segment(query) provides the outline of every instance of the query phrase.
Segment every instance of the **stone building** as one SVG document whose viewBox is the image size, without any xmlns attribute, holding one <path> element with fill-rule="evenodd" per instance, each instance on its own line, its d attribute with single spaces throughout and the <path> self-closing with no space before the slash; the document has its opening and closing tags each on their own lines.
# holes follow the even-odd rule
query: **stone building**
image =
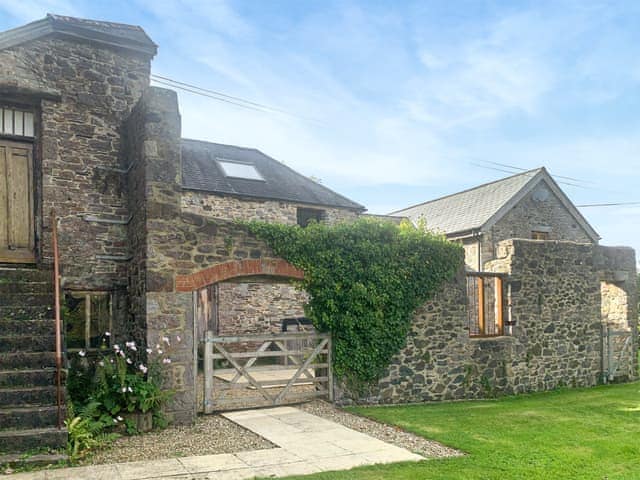
<svg viewBox="0 0 640 480">
<path fill-rule="evenodd" d="M 451 240 L 461 242 L 465 250 L 465 261 L 469 269 L 479 271 L 483 270 L 485 263 L 495 258 L 498 243 L 506 239 L 517 238 L 541 240 L 558 240 L 597 244 L 600 237 L 544 168 L 539 168 L 470 189 L 393 212 L 391 215 L 404 216 L 415 222 L 422 219 L 428 228 L 444 234 Z"/>
<path fill-rule="evenodd" d="M 131 339 L 154 345 L 163 335 L 181 336 L 183 342 L 173 348 L 169 380 L 176 394 L 168 412 L 176 421 L 190 421 L 195 413 L 194 373 L 194 315 L 202 328 L 225 333 L 269 332 L 282 328 L 283 318 L 301 318 L 305 295 L 289 283 L 301 273 L 274 256 L 236 221 L 256 219 L 306 225 L 310 220 L 334 222 L 357 217 L 365 208 L 254 149 L 182 139 L 176 92 L 149 86 L 150 64 L 158 48 L 140 27 L 51 15 L 43 19 L 0 34 L 0 180 L 0 212 L 0 249 L 0 452 L 13 448 L 25 449 L 40 445 L 63 445 L 67 437 L 56 429 L 54 339 L 52 265 L 52 222 L 57 221 L 67 351 L 99 347 L 104 331 L 113 332 L 112 341 Z M 194 311 L 194 295 L 200 300 Z"/>
<path fill-rule="evenodd" d="M 303 274 L 276 255 L 236 220 L 256 219 L 305 226 L 311 221 L 338 222 L 357 218 L 365 208 L 254 149 L 183 139 L 176 92 L 149 86 L 150 63 L 158 48 L 140 27 L 49 15 L 45 19 L 0 34 L 0 206 L 0 260 L 0 451 L 65 445 L 65 432 L 54 428 L 57 418 L 53 347 L 52 226 L 57 225 L 67 350 L 97 348 L 105 331 L 113 332 L 112 341 L 131 339 L 154 346 L 163 335 L 182 339 L 173 345 L 166 379 L 175 393 L 167 412 L 176 422 L 190 422 L 196 414 L 197 347 L 205 331 L 229 334 L 281 331 L 286 320 L 301 318 L 306 295 L 291 284 Z M 501 273 L 499 282 L 511 304 L 512 334 L 502 329 L 502 289 L 482 297 L 492 304 L 496 328 L 491 338 L 474 338 L 468 280 L 450 283 L 435 300 L 416 313 L 412 333 L 384 377 L 365 400 L 390 402 L 482 397 L 494 391 L 513 393 L 551 388 L 562 384 L 593 385 L 603 373 L 602 323 L 633 333 L 632 347 L 617 373 L 635 379 L 636 325 L 635 261 L 633 250 L 598 247 L 596 234 L 542 168 L 440 200 L 444 213 L 430 214 L 432 205 L 414 207 L 401 213 L 415 220 L 424 209 L 428 226 L 440 229 L 478 253 L 468 264 Z M 534 234 L 539 241 L 506 239 Z M 343 402 L 354 396 L 343 391 Z"/>
</svg>

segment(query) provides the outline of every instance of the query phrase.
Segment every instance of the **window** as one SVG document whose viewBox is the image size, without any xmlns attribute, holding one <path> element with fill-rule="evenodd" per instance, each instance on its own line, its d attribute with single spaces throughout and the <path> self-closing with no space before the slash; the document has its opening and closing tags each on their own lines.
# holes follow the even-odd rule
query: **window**
<svg viewBox="0 0 640 480">
<path fill-rule="evenodd" d="M 531 238 L 534 240 L 549 240 L 549 232 L 545 231 L 539 231 L 533 230 L 531 233 Z"/>
<path fill-rule="evenodd" d="M 223 159 L 217 159 L 218 163 L 222 169 L 225 176 L 228 177 L 264 181 L 264 179 L 253 164 L 244 163 Z"/>
<path fill-rule="evenodd" d="M 96 349 L 100 347 L 105 339 L 108 344 L 109 337 L 105 337 L 105 332 L 110 332 L 112 328 L 112 298 L 110 292 L 66 292 L 64 299 L 64 312 L 63 316 L 65 325 L 66 345 L 68 350 L 81 349 Z"/>
<path fill-rule="evenodd" d="M 468 315 L 469 333 L 471 337 L 486 337 L 499 336 L 503 335 L 503 319 L 504 307 L 503 280 L 500 275 L 483 272 L 484 273 L 467 273 L 467 280 Z"/>
<path fill-rule="evenodd" d="M 297 224 L 304 228 L 308 225 L 311 221 L 320 222 L 324 219 L 325 215 L 325 211 L 323 210 L 307 208 L 297 208 Z"/>
<path fill-rule="evenodd" d="M 30 111 L 20 110 L 8 107 L 0 107 L 0 134 L 5 135 L 25 137 L 34 137 L 34 114 Z"/>
</svg>

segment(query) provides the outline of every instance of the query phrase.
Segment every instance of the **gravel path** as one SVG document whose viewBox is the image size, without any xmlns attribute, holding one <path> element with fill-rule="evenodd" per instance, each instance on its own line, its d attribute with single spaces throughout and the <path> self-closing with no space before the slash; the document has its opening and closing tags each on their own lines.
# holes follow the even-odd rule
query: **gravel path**
<svg viewBox="0 0 640 480">
<path fill-rule="evenodd" d="M 99 464 L 161 459 L 186 456 L 232 453 L 249 450 L 254 450 L 274 448 L 273 444 L 260 436 L 218 415 L 199 416 L 195 425 L 171 427 L 161 431 L 147 433 L 142 435 L 121 437 L 106 449 L 98 451 L 83 460 L 82 465 Z"/>
<path fill-rule="evenodd" d="M 98 451 L 84 459 L 81 464 L 87 465 L 161 459 L 186 456 L 215 454 L 274 448 L 273 444 L 260 436 L 218 415 L 206 415 L 197 417 L 195 425 L 187 426 L 170 427 L 164 430 L 135 436 L 123 436 L 106 449 Z M 333 421 L 381 440 L 430 458 L 456 456 L 463 455 L 459 451 L 407 432 L 402 429 L 343 411 L 324 401 L 316 401 L 296 406 L 304 411 Z"/>
<path fill-rule="evenodd" d="M 297 406 L 304 411 L 335 422 L 378 439 L 409 450 L 429 458 L 435 458 L 457 456 L 463 455 L 462 452 L 405 431 L 397 427 L 385 424 L 341 410 L 326 402 L 319 400 Z"/>
</svg>

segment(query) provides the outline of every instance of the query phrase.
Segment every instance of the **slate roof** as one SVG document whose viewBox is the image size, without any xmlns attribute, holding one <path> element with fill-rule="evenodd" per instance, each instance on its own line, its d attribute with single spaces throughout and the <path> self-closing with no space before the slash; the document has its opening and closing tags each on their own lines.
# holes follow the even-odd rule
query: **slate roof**
<svg viewBox="0 0 640 480">
<path fill-rule="evenodd" d="M 264 199 L 280 200 L 313 205 L 346 208 L 361 211 L 366 210 L 363 206 L 298 173 L 291 168 L 255 149 L 188 139 L 182 139 L 182 186 L 188 189 Z M 254 166 L 264 180 L 251 180 L 226 176 L 216 160 L 229 160 Z"/>
<path fill-rule="evenodd" d="M 8 48 L 49 35 L 55 34 L 69 36 L 120 48 L 131 50 L 153 56 L 157 53 L 157 46 L 149 37 L 141 27 L 132 25 L 111 22 L 91 20 L 52 14 L 48 14 L 43 19 L 9 30 L 0 33 L 0 50 Z"/>
<path fill-rule="evenodd" d="M 538 168 L 482 185 L 457 193 L 426 202 L 391 213 L 391 215 L 397 215 L 409 217 L 414 222 L 421 218 L 425 220 L 427 228 L 446 234 L 451 237 L 463 236 L 473 231 L 480 231 L 496 221 L 540 181 L 544 180 L 564 205 L 592 238 L 596 241 L 600 237 L 562 191 L 544 168 Z"/>
</svg>

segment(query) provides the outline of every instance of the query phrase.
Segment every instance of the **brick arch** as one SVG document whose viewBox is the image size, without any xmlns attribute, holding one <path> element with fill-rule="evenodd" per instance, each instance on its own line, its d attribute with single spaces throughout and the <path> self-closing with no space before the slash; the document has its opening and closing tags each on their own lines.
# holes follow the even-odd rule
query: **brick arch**
<svg viewBox="0 0 640 480">
<path fill-rule="evenodd" d="M 191 274 L 176 276 L 176 290 L 182 292 L 193 291 L 204 287 L 211 284 L 238 277 L 260 275 L 276 276 L 299 279 L 303 279 L 303 272 L 284 260 L 280 259 L 253 259 L 247 260 L 231 261 L 213 266 Z"/>
</svg>

